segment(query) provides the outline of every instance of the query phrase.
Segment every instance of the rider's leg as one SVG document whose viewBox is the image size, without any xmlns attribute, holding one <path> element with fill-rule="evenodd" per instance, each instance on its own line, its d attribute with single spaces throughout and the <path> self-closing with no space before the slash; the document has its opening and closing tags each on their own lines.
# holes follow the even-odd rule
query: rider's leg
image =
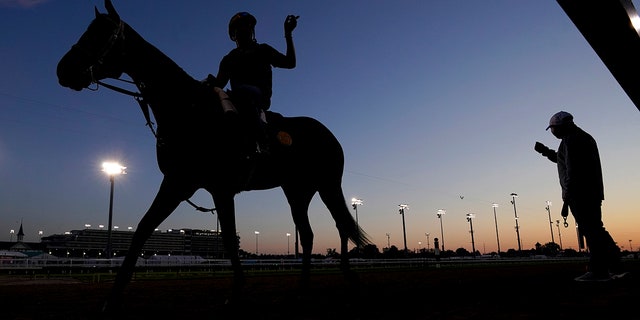
<svg viewBox="0 0 640 320">
<path fill-rule="evenodd" d="M 240 96 L 247 110 L 250 114 L 248 119 L 251 132 L 257 144 L 258 153 L 269 153 L 269 148 L 266 119 L 266 115 L 264 113 L 269 106 L 262 94 L 261 90 L 255 86 L 245 85 L 237 89 L 236 90 L 236 94 Z"/>
</svg>

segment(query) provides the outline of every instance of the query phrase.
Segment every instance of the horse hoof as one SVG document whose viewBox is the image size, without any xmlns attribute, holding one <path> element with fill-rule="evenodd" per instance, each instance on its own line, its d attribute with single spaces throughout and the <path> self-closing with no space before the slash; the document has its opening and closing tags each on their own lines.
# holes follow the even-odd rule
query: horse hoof
<svg viewBox="0 0 640 320">
<path fill-rule="evenodd" d="M 121 299 L 109 298 L 103 304 L 101 312 L 106 315 L 120 313 L 123 309 L 123 304 Z"/>
</svg>

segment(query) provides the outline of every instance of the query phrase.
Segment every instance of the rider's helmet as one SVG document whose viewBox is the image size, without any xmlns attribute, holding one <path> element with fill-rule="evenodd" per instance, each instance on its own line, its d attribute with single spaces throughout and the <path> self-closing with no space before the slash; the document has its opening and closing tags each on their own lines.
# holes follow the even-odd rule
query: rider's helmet
<svg viewBox="0 0 640 320">
<path fill-rule="evenodd" d="M 248 12 L 237 12 L 231 19 L 229 23 L 229 36 L 232 41 L 236 41 L 236 33 L 239 28 L 247 28 L 251 30 L 253 36 L 255 26 L 257 22 L 256 18 Z"/>
</svg>

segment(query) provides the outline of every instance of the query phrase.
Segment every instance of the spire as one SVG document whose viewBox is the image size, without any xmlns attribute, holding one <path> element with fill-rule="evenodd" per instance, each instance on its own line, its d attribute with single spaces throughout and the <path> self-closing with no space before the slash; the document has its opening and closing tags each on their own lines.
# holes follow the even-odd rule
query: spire
<svg viewBox="0 0 640 320">
<path fill-rule="evenodd" d="M 17 234 L 17 242 L 22 242 L 23 240 L 24 235 L 22 222 L 21 220 L 21 224 L 19 230 Z"/>
</svg>

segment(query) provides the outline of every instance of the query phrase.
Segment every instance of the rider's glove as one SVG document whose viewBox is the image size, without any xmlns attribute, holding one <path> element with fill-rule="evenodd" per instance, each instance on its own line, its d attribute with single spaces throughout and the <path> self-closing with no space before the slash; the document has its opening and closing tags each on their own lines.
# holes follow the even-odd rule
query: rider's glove
<svg viewBox="0 0 640 320">
<path fill-rule="evenodd" d="M 285 36 L 287 37 L 291 37 L 292 31 L 296 28 L 297 24 L 297 20 L 299 16 L 292 15 L 288 15 L 285 20 L 284 25 Z"/>
</svg>

